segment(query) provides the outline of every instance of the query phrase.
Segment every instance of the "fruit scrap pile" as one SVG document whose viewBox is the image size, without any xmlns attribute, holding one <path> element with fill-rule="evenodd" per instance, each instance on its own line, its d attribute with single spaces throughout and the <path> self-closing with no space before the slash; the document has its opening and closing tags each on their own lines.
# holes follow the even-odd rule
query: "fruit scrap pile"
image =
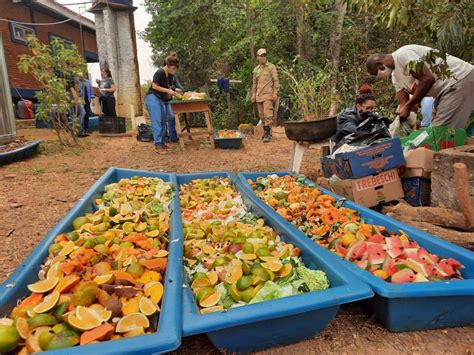
<svg viewBox="0 0 474 355">
<path fill-rule="evenodd" d="M 169 205 L 173 198 L 173 185 L 156 178 L 133 177 L 106 186 L 102 198 L 97 200 L 98 209 L 95 213 L 76 218 L 72 224 L 73 232 L 58 235 L 49 249 L 49 254 L 39 273 L 39 281 L 28 286 L 31 295 L 18 303 L 9 318 L 0 318 L 0 353 L 16 350 L 20 353 L 38 352 L 94 343 L 100 341 L 142 335 L 153 331 L 164 289 L 162 281 L 167 263 L 167 250 L 170 213 Z"/>
<path fill-rule="evenodd" d="M 238 132 L 230 130 L 219 130 L 217 133 L 218 137 L 221 138 L 240 138 L 241 136 L 240 132 Z"/>
<path fill-rule="evenodd" d="M 205 93 L 193 92 L 186 92 L 182 94 L 178 94 L 176 97 L 176 99 L 181 100 L 201 100 L 209 98 L 207 97 L 209 96 Z"/>
<path fill-rule="evenodd" d="M 194 180 L 180 188 L 180 200 L 184 230 L 184 247 L 185 265 L 190 281 L 190 285 L 203 314 L 219 311 L 252 303 L 328 288 L 329 282 L 324 272 L 319 270 L 311 270 L 305 267 L 299 256 L 301 251 L 293 245 L 283 242 L 273 229 L 265 225 L 263 220 L 247 211 L 241 197 L 228 178 L 214 178 Z"/>
<path fill-rule="evenodd" d="M 260 177 L 255 181 L 248 181 L 258 196 L 284 218 L 317 243 L 386 281 L 400 283 L 462 279 L 460 270 L 464 266 L 453 258 L 445 259 L 430 253 L 412 240 L 404 232 L 395 233 L 387 231 L 384 227 L 364 223 L 363 219 L 358 216 L 358 212 L 341 206 L 333 196 L 323 194 L 315 185 L 306 184 L 304 176 L 283 176 L 271 175 L 264 178 Z"/>
</svg>

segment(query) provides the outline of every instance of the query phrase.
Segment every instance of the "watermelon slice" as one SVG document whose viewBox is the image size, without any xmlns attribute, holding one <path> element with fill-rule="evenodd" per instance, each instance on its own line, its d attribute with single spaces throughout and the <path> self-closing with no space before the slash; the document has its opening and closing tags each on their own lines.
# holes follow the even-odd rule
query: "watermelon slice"
<svg viewBox="0 0 474 355">
<path fill-rule="evenodd" d="M 443 279 L 447 277 L 448 277 L 448 275 L 442 268 L 437 265 L 433 265 L 433 276 L 440 277 L 438 278 Z"/>
<path fill-rule="evenodd" d="M 383 264 L 387 257 L 387 252 L 385 251 L 383 246 L 379 244 L 369 244 L 367 249 L 368 259 L 369 263 L 374 265 Z"/>
<path fill-rule="evenodd" d="M 429 282 L 429 279 L 428 279 L 420 273 L 417 273 L 415 278 L 414 282 Z"/>
<path fill-rule="evenodd" d="M 362 259 L 362 258 L 367 251 L 367 243 L 364 241 L 358 241 L 351 247 L 349 249 L 345 258 L 347 259 L 354 260 L 358 260 Z"/>
<path fill-rule="evenodd" d="M 413 270 L 418 273 L 422 274 L 425 278 L 431 276 L 433 273 L 433 266 L 428 264 L 424 263 L 424 261 L 420 259 L 416 259 L 408 258 L 405 262 L 406 265 Z"/>
<path fill-rule="evenodd" d="M 408 241 L 402 240 L 401 243 L 403 248 L 417 248 L 419 246 L 417 242 L 413 241 L 409 241 L 408 239 Z"/>
<path fill-rule="evenodd" d="M 432 254 L 431 254 L 425 249 L 424 248 L 420 248 L 418 252 L 418 258 L 422 260 L 426 263 L 433 265 L 437 263 L 438 261 L 436 256 Z"/>
<path fill-rule="evenodd" d="M 393 235 L 385 240 L 389 250 L 396 249 L 402 249 L 402 244 L 399 236 Z"/>
<path fill-rule="evenodd" d="M 445 259 L 444 259 L 439 262 L 438 267 L 442 269 L 448 276 L 453 276 L 455 273 L 455 271 L 452 265 L 448 263 L 449 262 Z"/>
<path fill-rule="evenodd" d="M 459 269 L 464 268 L 464 265 L 462 264 L 456 260 L 452 258 L 448 258 L 446 261 L 452 266 L 454 267 L 452 268 Z"/>
<path fill-rule="evenodd" d="M 410 283 L 414 281 L 416 277 L 415 273 L 410 269 L 404 269 L 397 272 L 391 276 L 391 282 L 394 283 Z"/>
<path fill-rule="evenodd" d="M 395 262 L 392 260 L 394 259 L 387 258 L 383 265 L 383 270 L 390 276 L 391 276 L 398 271 L 398 267 L 397 269 Z"/>
<path fill-rule="evenodd" d="M 402 255 L 403 254 L 403 250 L 400 248 L 394 248 L 390 249 L 390 247 L 387 251 L 387 253 L 390 257 L 394 259 Z"/>
<path fill-rule="evenodd" d="M 372 273 L 380 269 L 381 265 L 370 265 L 369 269 L 367 270 Z"/>
<path fill-rule="evenodd" d="M 405 258 L 411 258 L 413 259 L 418 257 L 418 248 L 414 247 L 416 248 L 405 248 L 403 251 L 403 256 L 405 256 Z"/>
<path fill-rule="evenodd" d="M 359 267 L 365 270 L 367 270 L 369 268 L 369 264 L 368 260 L 359 260 L 361 261 L 357 261 L 355 264 Z"/>
<path fill-rule="evenodd" d="M 336 249 L 337 253 L 338 253 L 343 256 L 346 256 L 347 254 L 347 249 L 341 244 L 343 243 L 337 243 L 336 245 Z"/>
<path fill-rule="evenodd" d="M 377 234 L 370 236 L 367 240 L 368 242 L 377 243 L 384 243 L 385 241 L 385 237 L 383 235 L 379 234 Z"/>
</svg>

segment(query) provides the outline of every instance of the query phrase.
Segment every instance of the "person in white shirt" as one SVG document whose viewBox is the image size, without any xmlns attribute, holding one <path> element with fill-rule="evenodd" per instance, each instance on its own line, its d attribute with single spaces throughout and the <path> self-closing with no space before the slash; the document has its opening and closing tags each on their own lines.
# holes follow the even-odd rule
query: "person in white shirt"
<svg viewBox="0 0 474 355">
<path fill-rule="evenodd" d="M 408 71 L 406 66 L 412 61 L 418 61 L 433 49 L 429 47 L 418 45 L 406 45 L 391 54 L 375 54 L 370 56 L 366 63 L 368 73 L 380 79 L 391 78 L 400 106 L 399 114 L 402 121 L 407 119 L 411 111 L 415 110 L 423 98 L 427 96 L 435 98 L 433 115 L 431 123 L 432 126 L 448 126 L 454 128 L 465 128 L 470 114 L 474 107 L 474 66 L 469 63 L 448 54 L 446 60 L 451 76 L 443 80 L 437 78 L 431 70 L 429 65 L 425 64 L 424 68 L 418 72 Z M 437 58 L 437 64 L 442 63 L 442 58 Z"/>
</svg>

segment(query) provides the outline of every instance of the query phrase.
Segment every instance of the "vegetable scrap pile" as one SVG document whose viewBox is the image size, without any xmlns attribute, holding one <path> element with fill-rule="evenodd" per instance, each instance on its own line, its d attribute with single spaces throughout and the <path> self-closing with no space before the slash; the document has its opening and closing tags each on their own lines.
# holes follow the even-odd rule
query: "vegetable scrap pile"
<svg viewBox="0 0 474 355">
<path fill-rule="evenodd" d="M 201 313 L 205 314 L 259 302 L 312 291 L 327 289 L 330 285 L 324 271 L 308 269 L 302 262 L 299 249 L 293 245 L 283 242 L 274 230 L 253 214 L 247 211 L 240 195 L 227 177 L 195 180 L 180 187 L 180 197 L 184 234 L 184 245 L 185 267 Z"/>
<path fill-rule="evenodd" d="M 241 133 L 236 131 L 228 130 L 219 130 L 217 133 L 218 138 L 241 138 Z"/>
<path fill-rule="evenodd" d="M 49 254 L 41 268 L 38 281 L 27 286 L 32 295 L 20 301 L 8 318 L 0 318 L 0 352 L 16 351 L 20 353 L 38 352 L 88 344 L 100 341 L 136 336 L 153 332 L 160 309 L 159 305 L 164 291 L 162 280 L 167 264 L 167 252 L 170 211 L 170 204 L 173 198 L 173 185 L 157 178 L 132 177 L 106 186 L 102 198 L 96 200 L 98 210 L 75 219 L 72 224 L 73 231 L 59 235 L 49 247 Z"/>
<path fill-rule="evenodd" d="M 365 223 L 356 211 L 345 207 L 332 196 L 324 194 L 313 184 L 307 184 L 304 176 L 284 176 L 270 175 L 266 177 L 260 177 L 256 181 L 248 180 L 258 197 L 270 206 L 280 215 L 317 243 L 380 278 L 388 282 L 399 283 L 437 281 L 462 279 L 461 270 L 464 266 L 453 258 L 444 258 L 430 253 L 401 231 L 397 233 L 391 232 L 380 226 Z"/>
</svg>

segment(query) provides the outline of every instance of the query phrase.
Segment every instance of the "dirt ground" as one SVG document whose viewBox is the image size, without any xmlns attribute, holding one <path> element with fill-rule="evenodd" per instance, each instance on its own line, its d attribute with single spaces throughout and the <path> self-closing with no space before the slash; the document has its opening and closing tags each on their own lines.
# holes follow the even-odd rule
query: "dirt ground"
<svg viewBox="0 0 474 355">
<path fill-rule="evenodd" d="M 51 130 L 20 129 L 18 134 L 28 139 L 44 139 L 39 155 L 31 159 L 0 167 L 0 265 L 0 282 L 4 281 L 29 254 L 46 233 L 51 229 L 97 179 L 111 166 L 137 169 L 174 172 L 192 172 L 217 170 L 244 171 L 264 171 L 287 170 L 292 145 L 282 133 L 276 133 L 272 144 L 263 144 L 256 137 L 247 138 L 242 150 L 224 150 L 212 149 L 197 140 L 187 143 L 187 150 L 183 153 L 176 144 L 167 155 L 159 155 L 154 152 L 151 143 L 138 143 L 134 137 L 112 138 L 99 137 L 96 133 L 89 137 L 81 139 L 80 147 L 60 148 Z M 305 353 L 340 354 L 366 353 L 405 354 L 474 354 L 474 324 L 468 327 L 408 333 L 389 333 L 372 316 L 356 305 L 345 305 L 324 332 L 312 339 L 294 345 L 268 350 L 261 354 Z M 183 339 L 183 345 L 175 352 L 179 354 L 212 354 L 218 352 L 204 335 Z M 316 176 L 319 166 L 319 157 L 314 153 L 306 155 L 301 171 L 309 176 Z"/>
</svg>

